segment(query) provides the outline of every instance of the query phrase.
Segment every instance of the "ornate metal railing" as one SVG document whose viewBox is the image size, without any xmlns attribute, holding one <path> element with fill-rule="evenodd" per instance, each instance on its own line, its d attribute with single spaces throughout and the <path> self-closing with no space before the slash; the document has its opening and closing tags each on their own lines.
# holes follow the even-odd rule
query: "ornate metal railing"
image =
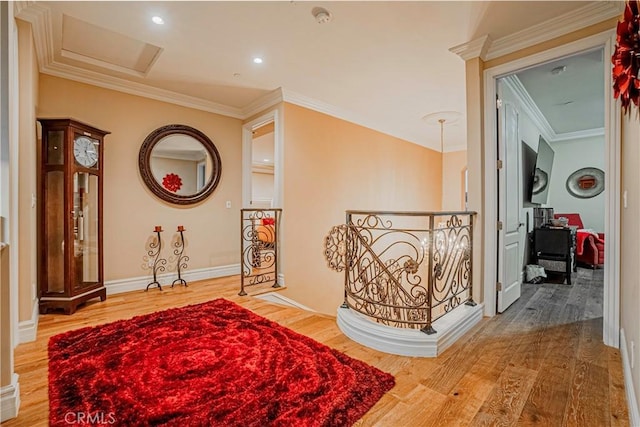
<svg viewBox="0 0 640 427">
<path fill-rule="evenodd" d="M 259 285 L 266 288 L 269 284 L 274 288 L 280 287 L 278 280 L 278 258 L 279 232 L 281 209 L 241 209 L 241 287 L 239 295 L 247 295 L 246 288 Z"/>
<path fill-rule="evenodd" d="M 325 255 L 330 268 L 340 272 L 344 271 L 344 302 L 342 307 L 352 309 L 380 323 L 390 326 L 419 329 L 428 334 L 435 333 L 433 322 L 461 304 L 474 305 L 472 290 L 472 278 L 473 222 L 476 212 L 380 212 L 346 211 L 346 224 L 333 227 L 325 241 Z"/>
</svg>

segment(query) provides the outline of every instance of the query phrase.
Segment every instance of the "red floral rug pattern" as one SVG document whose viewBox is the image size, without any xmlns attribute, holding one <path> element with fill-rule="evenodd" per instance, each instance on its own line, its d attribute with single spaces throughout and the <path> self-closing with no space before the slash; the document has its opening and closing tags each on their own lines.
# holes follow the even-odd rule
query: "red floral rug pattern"
<svg viewBox="0 0 640 427">
<path fill-rule="evenodd" d="M 95 327 L 82 328 L 52 337 L 49 342 L 49 379 L 50 425 L 61 426 L 82 422 L 86 425 L 158 426 L 349 426 L 363 416 L 395 383 L 393 376 L 266 319 L 228 300 L 218 299 L 205 303 L 167 310 Z"/>
</svg>

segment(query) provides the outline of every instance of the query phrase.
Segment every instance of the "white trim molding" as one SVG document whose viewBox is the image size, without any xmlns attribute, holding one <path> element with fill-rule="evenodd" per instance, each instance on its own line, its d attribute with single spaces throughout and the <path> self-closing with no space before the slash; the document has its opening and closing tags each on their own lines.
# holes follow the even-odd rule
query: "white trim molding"
<svg viewBox="0 0 640 427">
<path fill-rule="evenodd" d="M 31 317 L 29 320 L 21 321 L 20 320 L 18 328 L 19 330 L 18 343 L 21 344 L 35 341 L 37 337 L 37 333 L 39 318 L 39 303 L 37 298 L 33 300 L 33 305 Z"/>
<path fill-rule="evenodd" d="M 623 367 L 624 381 L 627 404 L 629 412 L 629 420 L 631 426 L 640 426 L 640 413 L 634 387 L 632 372 L 624 329 L 620 329 L 620 349 Z"/>
<path fill-rule="evenodd" d="M 283 92 L 282 88 L 278 88 L 258 98 L 242 108 L 242 113 L 243 119 L 247 119 L 257 114 L 275 106 L 278 104 L 283 102 Z"/>
<path fill-rule="evenodd" d="M 20 405 L 20 389 L 18 380 L 19 376 L 13 372 L 11 384 L 4 386 L 0 389 L 0 422 L 3 422 L 13 418 L 16 418 L 18 414 Z"/>
<path fill-rule="evenodd" d="M 315 312 L 316 311 L 298 302 L 283 295 L 279 292 L 270 292 L 258 295 L 254 297 L 276 304 L 278 304 L 311 312 Z"/>
<path fill-rule="evenodd" d="M 529 27 L 517 32 L 492 41 L 487 35 L 448 49 L 465 60 L 478 57 L 485 61 L 497 58 L 540 43 L 545 42 L 620 15 L 623 13 L 625 3 L 621 1 L 598 1 L 586 5 L 580 8 Z"/>
<path fill-rule="evenodd" d="M 192 270 L 181 271 L 181 277 L 189 282 L 214 278 L 231 276 L 240 274 L 240 264 L 233 264 L 231 265 L 204 268 Z M 105 284 L 107 295 L 111 295 L 134 291 L 144 291 L 149 283 L 152 279 L 148 276 L 143 276 L 131 278 L 107 281 Z M 156 277 L 163 287 L 170 287 L 173 280 L 177 278 L 177 273 L 173 272 L 159 275 Z"/>
<path fill-rule="evenodd" d="M 339 308 L 337 312 L 337 324 L 341 331 L 349 338 L 367 347 L 387 353 L 404 356 L 423 357 L 436 357 L 482 320 L 483 305 L 478 303 L 475 307 L 462 304 L 433 323 L 433 328 L 438 332 L 430 335 L 416 329 L 400 328 L 392 327 L 377 323 L 371 320 L 349 308 Z"/>
<path fill-rule="evenodd" d="M 555 142 L 571 140 L 604 135 L 604 127 L 588 129 L 578 131 L 568 132 L 557 134 L 530 95 L 516 74 L 511 75 L 507 76 L 503 79 L 505 84 L 521 102 L 521 106 L 537 127 L 541 132 L 542 136 L 549 142 Z"/>
<path fill-rule="evenodd" d="M 467 60 L 479 57 L 480 58 L 484 58 L 490 45 L 492 41 L 489 35 L 485 35 L 476 39 L 460 45 L 455 46 L 449 49 L 449 51 L 456 54 L 466 61 Z"/>
<path fill-rule="evenodd" d="M 502 64 L 485 70 L 483 75 L 484 85 L 484 132 L 483 137 L 484 155 L 482 172 L 486 190 L 483 197 L 484 215 L 484 237 L 483 251 L 485 255 L 483 285 L 486 316 L 496 315 L 495 298 L 496 294 L 497 258 L 496 226 L 498 197 L 496 175 L 494 166 L 497 158 L 496 143 L 497 118 L 495 112 L 496 83 L 498 79 L 523 68 L 528 67 L 594 48 L 604 48 L 604 58 L 611 56 L 615 40 L 615 30 L 609 30 L 529 56 Z M 620 173 L 621 169 L 620 150 L 620 104 L 616 102 L 611 92 L 611 85 L 606 82 L 604 96 L 605 108 L 605 144 L 606 148 L 605 195 L 605 234 L 611 238 L 605 248 L 605 274 L 603 306 L 603 340 L 605 344 L 617 348 L 619 344 L 620 316 L 620 193 Z M 607 82 L 611 81 L 611 68 L 605 61 L 603 78 Z"/>
</svg>

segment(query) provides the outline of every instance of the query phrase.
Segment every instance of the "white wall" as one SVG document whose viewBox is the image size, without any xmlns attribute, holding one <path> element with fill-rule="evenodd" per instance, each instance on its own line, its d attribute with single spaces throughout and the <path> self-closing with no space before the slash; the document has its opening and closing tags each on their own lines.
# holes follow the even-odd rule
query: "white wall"
<svg viewBox="0 0 640 427">
<path fill-rule="evenodd" d="M 274 177 L 273 173 L 268 173 L 252 172 L 252 195 L 253 207 L 259 208 L 260 207 L 267 208 L 274 207 L 266 201 L 271 200 L 273 203 L 274 193 Z"/>
<path fill-rule="evenodd" d="M 548 200 L 550 206 L 554 208 L 554 213 L 579 213 L 585 228 L 590 228 L 598 232 L 604 232 L 605 196 L 604 192 L 592 198 L 582 199 L 572 196 L 566 189 L 567 178 L 574 172 L 585 167 L 594 167 L 605 170 L 605 145 L 604 136 L 595 137 L 550 143 L 555 153 Z"/>
</svg>

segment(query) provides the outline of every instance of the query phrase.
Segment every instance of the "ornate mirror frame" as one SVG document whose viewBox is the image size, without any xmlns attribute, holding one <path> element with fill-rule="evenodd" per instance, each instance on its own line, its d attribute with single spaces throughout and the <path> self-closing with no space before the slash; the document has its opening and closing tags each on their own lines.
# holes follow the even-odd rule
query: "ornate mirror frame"
<svg viewBox="0 0 640 427">
<path fill-rule="evenodd" d="M 139 170 L 142 178 L 147 187 L 158 197 L 164 201 L 175 204 L 184 205 L 194 204 L 204 200 L 210 196 L 216 188 L 219 183 L 221 175 L 221 159 L 218 151 L 214 144 L 205 134 L 198 130 L 187 125 L 175 124 L 171 124 L 159 128 L 150 133 L 145 139 L 140 149 L 139 156 Z M 150 162 L 153 149 L 156 145 L 166 137 L 174 134 L 185 135 L 189 136 L 201 143 L 211 157 L 212 167 L 211 177 L 199 191 L 193 194 L 187 195 L 179 195 L 169 191 L 162 186 L 153 176 Z"/>
</svg>

